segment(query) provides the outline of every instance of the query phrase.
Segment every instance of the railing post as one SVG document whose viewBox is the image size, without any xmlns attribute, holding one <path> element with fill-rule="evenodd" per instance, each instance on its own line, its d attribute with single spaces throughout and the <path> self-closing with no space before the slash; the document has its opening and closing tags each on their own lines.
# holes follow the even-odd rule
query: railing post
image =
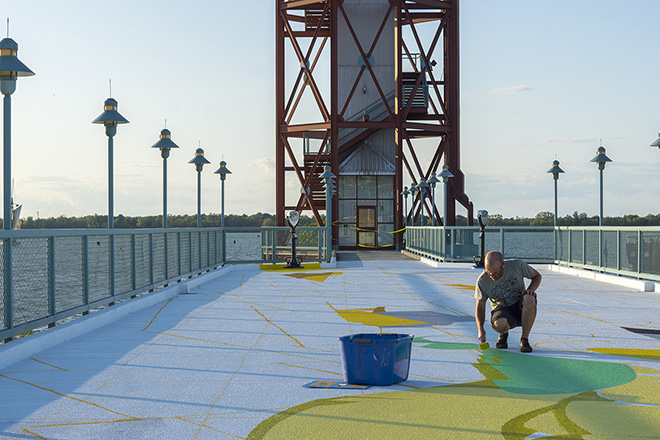
<svg viewBox="0 0 660 440">
<path fill-rule="evenodd" d="M 570 266 L 572 263 L 572 231 L 569 226 L 568 233 L 568 265 Z"/>
<path fill-rule="evenodd" d="M 602 271 L 602 228 L 599 227 L 598 244 L 598 248 L 599 252 L 598 259 L 599 271 L 603 272 Z"/>
<path fill-rule="evenodd" d="M 150 271 L 150 284 L 154 285 L 154 262 L 153 241 L 153 233 L 149 233 L 149 249 Z"/>
<path fill-rule="evenodd" d="M 168 234 L 164 228 L 163 234 L 164 238 L 164 262 L 165 276 L 164 274 L 165 279 L 169 279 L 169 251 L 168 238 Z"/>
<path fill-rule="evenodd" d="M 616 253 L 617 263 L 617 271 L 619 271 L 621 270 L 621 266 L 620 241 L 620 230 L 618 230 L 616 231 L 617 239 L 617 249 Z"/>
<path fill-rule="evenodd" d="M 503 256 L 504 254 L 504 229 L 502 228 L 500 228 L 500 252 Z"/>
<path fill-rule="evenodd" d="M 132 232 L 131 237 L 131 260 L 132 282 L 132 290 L 137 290 L 137 282 L 136 277 L 137 279 L 136 268 L 136 234 Z"/>
<path fill-rule="evenodd" d="M 455 257 L 455 244 L 456 238 L 455 233 L 456 231 L 453 227 L 450 231 L 450 246 L 451 258 L 454 259 Z"/>
<path fill-rule="evenodd" d="M 111 229 L 109 239 L 109 248 L 110 270 L 110 287 L 109 285 L 110 291 L 110 296 L 115 297 L 115 236 Z M 114 305 L 113 301 L 110 305 Z"/>
<path fill-rule="evenodd" d="M 193 270 L 193 265 L 192 246 L 193 238 L 192 236 L 193 232 L 188 232 L 188 243 L 189 250 L 188 248 L 189 258 L 189 264 L 190 272 L 194 271 Z"/>
<path fill-rule="evenodd" d="M 178 276 L 182 276 L 182 262 L 181 241 L 181 232 L 177 232 L 177 250 L 178 256 L 177 254 L 178 270 Z"/>
<path fill-rule="evenodd" d="M 55 236 L 48 237 L 48 312 L 50 316 L 54 316 L 56 312 L 55 284 L 55 238 Z M 53 322 L 48 324 L 49 329 L 50 328 L 54 327 L 55 323 Z"/>
<path fill-rule="evenodd" d="M 85 305 L 89 305 L 89 261 L 88 246 L 89 236 L 83 234 L 82 239 L 82 260 L 83 294 L 83 300 Z"/>
<path fill-rule="evenodd" d="M 642 234 L 641 230 L 638 230 L 638 241 L 638 246 L 637 259 L 638 257 L 637 272 L 641 274 L 642 264 L 642 252 L 643 248 L 642 239 Z"/>
<path fill-rule="evenodd" d="M 583 256 L 582 261 L 582 265 L 585 266 L 586 264 L 586 248 L 587 250 L 586 241 L 586 229 L 582 229 L 582 246 L 583 250 L 582 254 Z"/>
</svg>

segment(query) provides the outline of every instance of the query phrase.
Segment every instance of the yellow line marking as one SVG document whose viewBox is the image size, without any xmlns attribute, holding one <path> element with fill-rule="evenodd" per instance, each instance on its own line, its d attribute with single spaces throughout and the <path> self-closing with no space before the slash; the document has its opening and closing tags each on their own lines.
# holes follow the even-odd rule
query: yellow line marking
<svg viewBox="0 0 660 440">
<path fill-rule="evenodd" d="M 66 426 L 82 426 L 86 425 L 107 424 L 112 423 L 133 422 L 149 420 L 149 418 L 139 418 L 131 417 L 127 419 L 107 420 L 100 421 L 80 422 L 59 423 L 38 425 L 33 425 L 34 428 L 59 427 Z"/>
<path fill-rule="evenodd" d="M 50 392 L 59 396 L 83 403 L 102 409 L 111 413 L 126 417 L 130 419 L 134 419 L 133 417 L 125 414 L 114 411 L 97 404 L 87 401 L 70 396 L 51 389 L 46 388 L 32 383 L 0 374 L 0 378 L 1 377 L 21 383 L 46 391 Z"/>
<path fill-rule="evenodd" d="M 300 347 L 305 348 L 306 348 L 301 342 L 294 337 L 289 334 L 284 330 L 282 328 L 275 324 L 271 321 L 264 315 L 255 308 L 253 306 L 249 306 L 254 310 L 260 315 L 270 324 L 274 326 L 287 336 L 295 341 Z"/>
<path fill-rule="evenodd" d="M 41 361 L 35 358 L 29 358 L 29 359 L 42 364 L 46 365 L 50 367 L 64 371 L 68 371 L 68 370 L 51 364 Z"/>
<path fill-rule="evenodd" d="M 142 331 L 146 331 L 152 324 L 158 315 L 174 298 L 172 298 L 168 300 L 167 303 L 162 306 L 154 316 L 149 323 Z"/>
<path fill-rule="evenodd" d="M 192 424 L 196 426 L 197 426 L 209 429 L 213 431 L 221 433 L 237 438 L 245 440 L 247 438 L 243 437 L 242 437 L 222 431 L 214 428 L 203 423 L 199 423 L 191 421 L 186 419 L 181 416 L 182 417 L 174 417 L 175 419 Z"/>
<path fill-rule="evenodd" d="M 24 428 L 21 428 L 23 431 L 40 439 L 47 440 L 46 438 L 39 435 Z"/>
<path fill-rule="evenodd" d="M 612 322 L 588 316 L 562 310 L 556 309 L 549 309 L 556 312 L 577 316 L 583 318 L 587 318 L 593 320 L 601 322 L 608 324 L 613 324 Z"/>
<path fill-rule="evenodd" d="M 284 363 L 278 362 L 280 363 L 275 363 L 277 364 L 291 367 L 298 368 L 315 371 L 325 373 L 337 375 L 342 376 L 342 374 L 326 370 L 317 369 L 313 368 L 296 365 L 285 363 Z"/>
</svg>

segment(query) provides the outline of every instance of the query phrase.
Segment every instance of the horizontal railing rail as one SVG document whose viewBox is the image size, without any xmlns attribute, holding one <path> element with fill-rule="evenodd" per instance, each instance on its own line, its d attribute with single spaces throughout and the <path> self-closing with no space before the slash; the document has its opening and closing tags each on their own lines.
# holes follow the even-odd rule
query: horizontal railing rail
<svg viewBox="0 0 660 440">
<path fill-rule="evenodd" d="M 13 230 L 0 232 L 0 341 L 8 341 L 20 335 L 44 326 L 54 326 L 56 322 L 155 289 L 214 269 L 224 264 L 257 263 L 280 263 L 291 257 L 291 228 L 277 227 L 215 228 L 112 229 Z M 298 227 L 298 255 L 306 262 L 329 261 L 327 229 L 318 227 Z"/>
<path fill-rule="evenodd" d="M 660 281 L 660 227 L 558 227 L 556 232 L 555 255 L 556 264 L 625 276 Z"/>
<path fill-rule="evenodd" d="M 480 256 L 480 232 L 478 227 L 462 226 L 453 227 L 407 226 L 405 233 L 406 250 L 415 254 L 440 261 L 453 262 L 470 262 L 477 261 Z M 553 244 L 553 227 L 486 227 L 485 234 L 485 252 L 493 250 L 502 252 L 506 258 L 520 258 L 532 263 L 554 263 Z"/>
<path fill-rule="evenodd" d="M 506 258 L 520 258 L 532 263 L 553 263 L 559 265 L 642 279 L 660 281 L 660 227 L 521 227 L 507 227 L 487 226 L 485 234 L 485 252 L 496 250 L 502 252 Z M 437 260 L 450 262 L 478 260 L 480 254 L 479 227 L 418 227 L 408 226 L 405 233 L 406 250 L 415 254 Z"/>
</svg>

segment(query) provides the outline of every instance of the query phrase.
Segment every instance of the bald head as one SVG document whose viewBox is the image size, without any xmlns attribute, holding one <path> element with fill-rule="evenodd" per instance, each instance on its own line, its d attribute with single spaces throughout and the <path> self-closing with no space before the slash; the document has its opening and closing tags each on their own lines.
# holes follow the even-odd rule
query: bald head
<svg viewBox="0 0 660 440">
<path fill-rule="evenodd" d="M 496 251 L 491 251 L 486 254 L 485 259 L 485 270 L 488 275 L 494 280 L 499 279 L 503 274 L 505 265 L 503 256 L 500 252 Z"/>
</svg>

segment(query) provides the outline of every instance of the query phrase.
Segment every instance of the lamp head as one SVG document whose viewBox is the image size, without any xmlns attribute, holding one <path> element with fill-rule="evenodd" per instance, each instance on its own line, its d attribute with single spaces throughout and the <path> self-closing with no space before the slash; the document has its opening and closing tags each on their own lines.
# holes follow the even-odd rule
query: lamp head
<svg viewBox="0 0 660 440">
<path fill-rule="evenodd" d="M 324 172 L 318 177 L 325 179 L 333 179 L 337 177 L 331 172 L 331 167 L 327 165 L 324 168 Z"/>
<path fill-rule="evenodd" d="M 171 132 L 167 129 L 163 129 L 160 134 L 160 138 L 151 148 L 159 148 L 161 151 L 161 156 L 165 159 L 169 157 L 170 149 L 174 148 L 178 148 L 180 147 L 171 140 Z"/>
<path fill-rule="evenodd" d="M 547 173 L 551 173 L 553 174 L 553 178 L 554 180 L 558 180 L 559 176 L 560 173 L 564 173 L 564 172 L 559 166 L 560 162 L 558 160 L 554 160 L 553 163 L 553 167 L 547 171 Z"/>
<path fill-rule="evenodd" d="M 401 194 L 407 199 L 407 198 L 410 194 L 410 191 L 409 191 L 407 186 L 404 186 L 404 189 Z"/>
<path fill-rule="evenodd" d="M 104 103 L 104 112 L 91 122 L 97 124 L 104 124 L 106 127 L 106 133 L 110 138 L 116 134 L 116 125 L 121 124 L 130 123 L 117 111 L 118 103 L 114 98 L 107 98 Z"/>
<path fill-rule="evenodd" d="M 431 188 L 435 188 L 436 184 L 442 181 L 436 177 L 436 172 L 433 172 L 432 171 L 431 176 L 428 180 L 428 184 L 429 184 Z"/>
<path fill-rule="evenodd" d="M 451 178 L 455 176 L 449 171 L 449 166 L 446 164 L 442 166 L 442 173 L 441 171 L 440 176 L 442 179 L 443 183 L 447 184 L 450 177 Z"/>
<path fill-rule="evenodd" d="M 201 147 L 196 149 L 195 157 L 188 162 L 196 165 L 196 170 L 197 172 L 201 172 L 205 164 L 210 164 L 210 163 L 204 156 L 204 151 Z"/>
<path fill-rule="evenodd" d="M 590 160 L 590 162 L 596 162 L 598 165 L 598 169 L 602 171 L 605 167 L 606 162 L 613 162 L 610 158 L 606 156 L 606 150 L 601 144 L 596 151 L 597 155 L 595 157 Z"/>
<path fill-rule="evenodd" d="M 419 192 L 415 183 L 411 183 L 410 190 L 409 190 L 412 196 L 415 197 L 417 192 Z"/>
<path fill-rule="evenodd" d="M 654 147 L 659 147 L 660 149 L 660 131 L 658 135 L 659 137 L 649 146 Z"/>
<path fill-rule="evenodd" d="M 9 95 L 15 91 L 16 85 L 16 78 L 24 76 L 34 76 L 33 72 L 17 58 L 18 45 L 12 38 L 5 38 L 0 41 L 0 91 L 2 94 Z"/>
<path fill-rule="evenodd" d="M 226 179 L 227 174 L 233 174 L 228 170 L 226 166 L 226 162 L 224 160 L 220 162 L 220 168 L 215 171 L 214 174 L 219 174 L 222 181 Z"/>
</svg>

